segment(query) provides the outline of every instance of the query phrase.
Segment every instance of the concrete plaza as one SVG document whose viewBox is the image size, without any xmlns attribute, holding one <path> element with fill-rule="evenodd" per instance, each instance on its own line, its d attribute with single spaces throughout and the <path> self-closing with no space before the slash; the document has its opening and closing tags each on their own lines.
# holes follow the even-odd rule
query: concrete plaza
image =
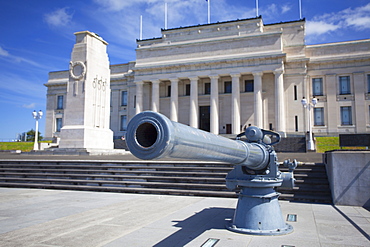
<svg viewBox="0 0 370 247">
<path fill-rule="evenodd" d="M 285 201 L 280 201 L 284 219 L 289 214 L 297 214 L 297 222 L 287 222 L 294 227 L 294 232 L 290 234 L 281 236 L 258 236 L 238 234 L 225 229 L 225 223 L 232 218 L 237 199 L 152 195 L 110 193 L 29 189 L 0 188 L 0 246 L 8 247 L 35 246 L 39 247 L 64 246 L 131 246 L 201 246 L 209 239 L 219 239 L 215 247 L 228 246 L 328 246 L 370 246 L 370 212 L 361 207 L 343 206 L 335 206 L 326 204 L 297 203 Z"/>
</svg>

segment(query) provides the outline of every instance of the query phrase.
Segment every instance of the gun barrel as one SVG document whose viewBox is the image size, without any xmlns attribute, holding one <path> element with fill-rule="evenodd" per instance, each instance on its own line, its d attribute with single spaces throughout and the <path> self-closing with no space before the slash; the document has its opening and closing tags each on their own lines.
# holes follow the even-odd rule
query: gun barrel
<svg viewBox="0 0 370 247">
<path fill-rule="evenodd" d="M 217 161 L 224 162 L 236 165 L 246 165 L 249 169 L 258 170 L 264 169 L 268 165 L 269 159 L 269 153 L 263 145 L 256 143 L 248 143 L 237 140 L 233 140 L 194 128 L 175 122 L 170 120 L 162 114 L 150 111 L 146 111 L 138 114 L 132 118 L 127 127 L 126 142 L 128 147 L 132 154 L 138 158 L 146 160 L 165 158 L 176 158 L 207 161 Z"/>
</svg>

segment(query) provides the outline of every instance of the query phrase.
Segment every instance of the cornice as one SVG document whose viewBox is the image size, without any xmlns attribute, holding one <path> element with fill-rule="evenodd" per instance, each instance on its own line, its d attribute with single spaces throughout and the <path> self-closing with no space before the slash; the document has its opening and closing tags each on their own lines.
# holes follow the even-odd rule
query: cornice
<svg viewBox="0 0 370 247">
<path fill-rule="evenodd" d="M 216 56 L 196 59 L 192 58 L 186 59 L 182 59 L 169 61 L 164 63 L 162 62 L 155 63 L 151 62 L 140 64 L 136 64 L 136 66 L 133 70 L 136 72 L 138 71 L 150 69 L 150 70 L 157 69 L 161 69 L 170 67 L 183 66 L 191 66 L 202 65 L 207 64 L 208 65 L 220 63 L 231 63 L 240 61 L 244 61 L 262 59 L 262 60 L 274 58 L 285 58 L 286 54 L 280 51 L 273 52 L 248 53 L 242 54 L 225 56 L 225 55 L 214 57 Z"/>
</svg>

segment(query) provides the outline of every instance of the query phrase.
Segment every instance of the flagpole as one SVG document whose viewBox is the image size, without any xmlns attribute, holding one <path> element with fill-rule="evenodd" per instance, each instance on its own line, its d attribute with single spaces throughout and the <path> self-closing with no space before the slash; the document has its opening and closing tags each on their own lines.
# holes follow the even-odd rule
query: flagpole
<svg viewBox="0 0 370 247">
<path fill-rule="evenodd" d="M 208 4 L 208 24 L 210 24 L 210 1 L 212 0 L 207 0 Z"/>
<path fill-rule="evenodd" d="M 258 17 L 259 16 L 258 5 L 258 0 L 256 0 L 256 16 Z"/>
<path fill-rule="evenodd" d="M 302 19 L 302 4 L 301 0 L 299 0 L 299 7 L 300 19 Z"/>
<path fill-rule="evenodd" d="M 140 15 L 140 40 L 142 40 L 143 32 L 142 27 L 143 29 L 142 24 L 142 15 Z"/>
<path fill-rule="evenodd" d="M 167 9 L 167 2 L 165 2 L 165 29 L 167 29 L 168 22 Z"/>
</svg>

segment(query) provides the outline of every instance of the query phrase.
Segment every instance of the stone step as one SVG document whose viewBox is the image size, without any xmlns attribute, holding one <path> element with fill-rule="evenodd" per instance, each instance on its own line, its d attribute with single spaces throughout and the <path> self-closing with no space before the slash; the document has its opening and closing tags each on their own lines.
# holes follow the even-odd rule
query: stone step
<svg viewBox="0 0 370 247">
<path fill-rule="evenodd" d="M 225 184 L 208 184 L 200 183 L 202 184 L 192 183 L 185 183 L 177 182 L 179 183 L 165 182 L 151 182 L 143 180 L 142 181 L 124 180 L 118 180 L 96 179 L 92 180 L 86 179 L 67 179 L 47 178 L 43 178 L 41 182 L 39 178 L 24 178 L 4 177 L 0 177 L 0 181 L 6 182 L 29 183 L 55 184 L 76 185 L 113 186 L 126 187 L 149 188 L 167 188 L 200 189 L 216 191 L 228 191 Z"/>
<path fill-rule="evenodd" d="M 31 178 L 41 178 L 39 179 L 51 177 L 60 178 L 70 179 L 77 178 L 92 178 L 97 179 L 95 178 L 104 179 L 124 179 L 154 181 L 183 181 L 193 182 L 216 183 L 225 183 L 225 178 L 200 177 L 196 177 L 180 176 L 181 174 L 177 176 L 151 176 L 143 175 L 139 176 L 127 175 L 114 175 L 92 174 L 67 174 L 45 173 L 0 173 L 0 177 L 8 177 Z"/>
<path fill-rule="evenodd" d="M 15 174 L 19 172 L 31 174 L 35 173 L 42 174 L 83 174 L 90 175 L 94 174 L 117 175 L 135 175 L 140 176 L 145 175 L 168 176 L 177 176 L 181 173 L 181 176 L 198 177 L 212 177 L 225 178 L 228 173 L 210 172 L 200 172 L 196 171 L 188 172 L 183 171 L 179 172 L 167 171 L 145 170 L 91 170 L 69 169 L 56 169 L 52 170 L 34 169 L 23 169 L 18 168 L 14 169 L 9 169 L 6 171 L 0 171 L 0 173 L 12 172 Z"/>
<path fill-rule="evenodd" d="M 237 197 L 236 193 L 227 190 L 225 183 L 226 174 L 234 167 L 228 164 L 207 162 L 193 162 L 167 161 L 163 162 L 131 161 L 111 161 L 107 162 L 99 161 L 70 161 L 56 162 L 41 160 L 36 161 L 0 162 L 0 186 L 13 187 L 60 189 L 104 191 L 131 193 L 152 193 L 159 194 Z M 300 164 L 294 172 L 294 176 L 296 180 L 296 187 L 291 190 L 277 189 L 281 194 L 279 200 L 290 200 L 322 202 L 330 200 L 330 190 L 324 165 L 312 163 Z M 281 172 L 289 170 L 280 165 Z"/>
<path fill-rule="evenodd" d="M 105 166 L 83 165 L 25 165 L 27 166 L 15 165 L 5 164 L 0 166 L 0 171 L 5 171 L 11 169 L 43 169 L 41 170 L 50 169 L 82 169 L 87 170 L 91 169 L 98 170 L 129 170 L 136 169 L 134 170 L 147 169 L 153 169 L 161 171 L 201 171 L 199 172 L 205 171 L 209 171 L 228 172 L 232 170 L 232 167 L 213 167 L 207 166 L 203 167 L 185 166 L 170 166 L 166 165 L 162 166 L 154 165 L 135 165 L 113 166 Z"/>
<path fill-rule="evenodd" d="M 0 187 L 30 188 L 53 189 L 74 190 L 93 191 L 112 192 L 129 193 L 152 194 L 180 195 L 206 196 L 219 197 L 229 197 L 233 198 L 237 197 L 236 193 L 227 191 L 220 191 L 198 190 L 188 190 L 174 189 L 148 188 L 140 188 L 124 187 L 102 186 L 90 186 L 74 185 L 54 184 L 32 183 L 18 183 L 4 182 L 0 182 Z"/>
</svg>

